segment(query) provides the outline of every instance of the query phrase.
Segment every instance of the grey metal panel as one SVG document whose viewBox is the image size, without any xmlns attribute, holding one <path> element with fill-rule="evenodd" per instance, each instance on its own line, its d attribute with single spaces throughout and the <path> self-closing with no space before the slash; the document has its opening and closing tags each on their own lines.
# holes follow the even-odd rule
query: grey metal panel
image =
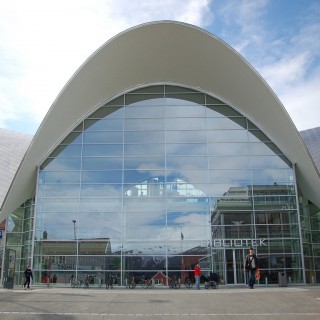
<svg viewBox="0 0 320 320">
<path fill-rule="evenodd" d="M 81 119 L 110 99 L 132 88 L 153 83 L 173 83 L 183 85 L 210 93 L 235 107 L 261 128 L 296 165 L 296 171 L 301 191 L 320 208 L 320 181 L 318 173 L 300 135 L 280 101 L 259 74 L 234 50 L 218 38 L 196 27 L 176 22 L 165 21 L 147 24 L 127 30 L 109 41 L 93 54 L 79 69 L 60 93 L 42 123 L 14 181 L 2 209 L 0 221 L 30 196 L 30 190 L 35 190 L 36 166 L 41 162 Z"/>
<path fill-rule="evenodd" d="M 24 134 L 4 129 L 0 129 L 0 193 L 0 208 L 2 204 L 13 179 L 24 156 L 26 151 L 29 146 L 32 139 L 31 135 Z"/>
<path fill-rule="evenodd" d="M 320 171 L 320 127 L 315 127 L 317 128 L 314 128 L 302 131 L 300 133 L 304 142 L 306 145 L 315 163 L 315 164 L 319 171 Z"/>
</svg>

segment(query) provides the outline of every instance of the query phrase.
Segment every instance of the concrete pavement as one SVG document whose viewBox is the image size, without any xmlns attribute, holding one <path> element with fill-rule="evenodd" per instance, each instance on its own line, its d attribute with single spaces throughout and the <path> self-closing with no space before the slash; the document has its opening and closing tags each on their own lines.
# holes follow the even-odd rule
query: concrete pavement
<svg viewBox="0 0 320 320">
<path fill-rule="evenodd" d="M 216 290 L 199 290 L 182 288 L 178 289 L 165 289 L 161 288 L 147 289 L 138 288 L 134 289 L 115 288 L 111 290 L 91 288 L 87 289 L 79 288 L 34 288 L 30 291 L 26 291 L 22 288 L 8 289 L 0 289 L 0 320 L 7 320 L 55 319 L 71 320 L 75 319 L 84 320 L 92 319 L 96 320 L 161 319 L 189 320 L 193 319 L 252 320 L 274 320 L 278 319 L 285 320 L 320 320 L 320 286 L 301 287 L 257 287 L 253 290 L 237 287 L 220 287 Z"/>
</svg>

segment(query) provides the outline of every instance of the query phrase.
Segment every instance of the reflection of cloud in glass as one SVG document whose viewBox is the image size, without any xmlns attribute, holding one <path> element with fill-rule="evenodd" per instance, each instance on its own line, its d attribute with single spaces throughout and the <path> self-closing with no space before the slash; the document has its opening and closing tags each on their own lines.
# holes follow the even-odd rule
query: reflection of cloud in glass
<svg viewBox="0 0 320 320">
<path fill-rule="evenodd" d="M 106 116 L 110 112 L 109 107 L 98 109 L 95 117 L 104 116 L 104 120 L 90 119 L 84 121 L 84 145 L 81 139 L 77 139 L 77 143 L 70 147 L 60 146 L 52 153 L 52 157 L 57 157 L 46 162 L 45 172 L 40 172 L 37 208 L 37 239 L 41 238 L 45 230 L 48 234 L 48 239 L 73 239 L 73 219 L 77 220 L 77 232 L 80 239 L 93 239 L 110 238 L 112 252 L 131 254 L 174 255 L 203 246 L 203 241 L 209 241 L 211 236 L 210 216 L 217 204 L 234 203 L 234 198 L 248 191 L 252 184 L 271 184 L 281 181 L 292 181 L 292 170 L 287 170 L 288 166 L 278 155 L 279 151 L 260 130 L 246 131 L 247 120 L 231 108 L 216 101 L 208 109 L 201 105 L 205 94 L 193 95 L 191 99 L 200 103 L 171 98 L 149 99 L 146 95 L 130 94 L 126 97 L 132 104 Z M 247 203 L 251 200 L 246 193 L 243 200 Z"/>
</svg>

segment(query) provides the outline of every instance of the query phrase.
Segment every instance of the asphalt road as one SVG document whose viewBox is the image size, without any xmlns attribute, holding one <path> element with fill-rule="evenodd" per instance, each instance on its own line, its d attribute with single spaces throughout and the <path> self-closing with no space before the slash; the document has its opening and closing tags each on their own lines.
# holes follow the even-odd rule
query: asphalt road
<svg viewBox="0 0 320 320">
<path fill-rule="evenodd" d="M 46 319 L 71 320 L 75 319 L 92 320 L 104 319 L 113 320 L 178 319 L 176 320 L 192 319 L 251 320 L 255 319 L 260 320 L 320 320 L 320 286 L 308 287 L 302 287 L 258 287 L 253 290 L 245 288 L 220 288 L 216 290 L 174 289 L 143 289 L 139 288 L 133 289 L 115 288 L 111 290 L 102 289 L 62 288 L 34 288 L 30 291 L 26 291 L 21 288 L 11 289 L 0 289 L 0 320 L 15 320 L 19 319 L 30 320 Z"/>
</svg>

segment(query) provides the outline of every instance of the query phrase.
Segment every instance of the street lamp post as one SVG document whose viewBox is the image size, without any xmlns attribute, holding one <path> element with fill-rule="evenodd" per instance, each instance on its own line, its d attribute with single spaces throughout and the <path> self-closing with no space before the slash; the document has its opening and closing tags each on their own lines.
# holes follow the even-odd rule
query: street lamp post
<svg viewBox="0 0 320 320">
<path fill-rule="evenodd" d="M 76 275 L 76 279 L 78 279 L 78 256 L 79 252 L 78 241 L 76 229 L 76 220 L 72 220 L 72 221 L 74 225 L 74 239 L 76 242 L 76 264 L 75 269 Z"/>
</svg>

